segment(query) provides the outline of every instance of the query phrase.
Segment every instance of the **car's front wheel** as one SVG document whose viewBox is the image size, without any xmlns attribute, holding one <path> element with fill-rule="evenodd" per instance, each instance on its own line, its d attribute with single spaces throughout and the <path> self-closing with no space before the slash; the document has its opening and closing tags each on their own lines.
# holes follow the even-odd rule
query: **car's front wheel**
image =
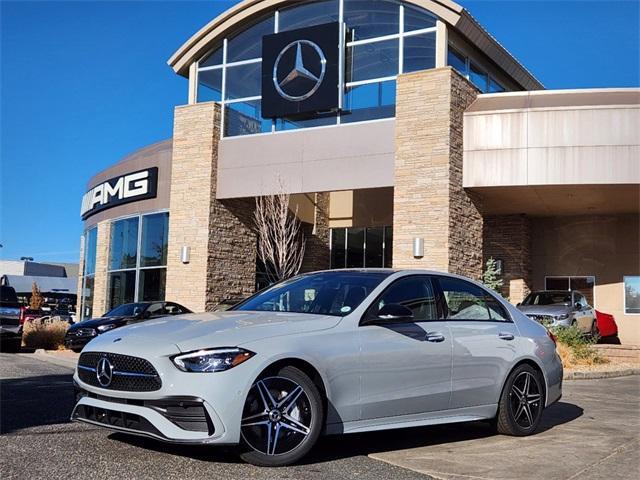
<svg viewBox="0 0 640 480">
<path fill-rule="evenodd" d="M 284 366 L 276 374 L 260 377 L 251 388 L 244 406 L 241 428 L 242 446 L 241 458 L 248 463 L 260 466 L 282 466 L 294 463 L 307 454 L 316 442 L 321 431 L 324 415 L 322 397 L 316 386 L 304 372 L 292 366 Z"/>
<path fill-rule="evenodd" d="M 516 436 L 525 436 L 534 433 L 539 425 L 544 405 L 544 393 L 543 380 L 541 374 L 528 364 L 521 364 L 511 372 L 507 380 L 501 396 L 496 421 L 497 431 L 502 434 Z"/>
</svg>

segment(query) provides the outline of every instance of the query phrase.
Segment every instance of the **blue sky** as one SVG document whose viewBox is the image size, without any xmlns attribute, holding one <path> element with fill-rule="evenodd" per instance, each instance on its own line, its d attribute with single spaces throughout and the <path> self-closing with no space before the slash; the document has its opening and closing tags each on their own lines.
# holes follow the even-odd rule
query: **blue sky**
<svg viewBox="0 0 640 480">
<path fill-rule="evenodd" d="M 187 83 L 166 65 L 166 60 L 180 44 L 216 15 L 236 2 L 228 1 L 47 2 L 0 1 L 0 245 L 0 258 L 11 259 L 29 255 L 40 261 L 77 261 L 82 225 L 79 216 L 80 203 L 88 178 L 135 149 L 171 136 L 173 107 L 186 102 Z M 549 88 L 622 87 L 639 86 L 639 1 L 505 1 L 459 0 L 462 5 Z"/>
</svg>

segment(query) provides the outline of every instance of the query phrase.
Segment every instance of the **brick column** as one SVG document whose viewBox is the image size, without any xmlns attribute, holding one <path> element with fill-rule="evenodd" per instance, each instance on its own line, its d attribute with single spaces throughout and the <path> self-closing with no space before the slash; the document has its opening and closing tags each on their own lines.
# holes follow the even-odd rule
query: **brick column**
<svg viewBox="0 0 640 480">
<path fill-rule="evenodd" d="M 524 215 L 486 216 L 484 222 L 484 262 L 491 258 L 503 260 L 503 280 L 502 295 L 509 298 L 511 302 L 516 303 L 521 302 L 531 290 L 531 230 L 530 219 Z"/>
<path fill-rule="evenodd" d="M 256 251 L 255 236 L 250 227 L 250 217 L 253 206 L 246 200 L 232 200 L 221 202 L 216 199 L 216 184 L 218 145 L 220 136 L 220 106 L 215 103 L 194 104 L 175 108 L 171 183 L 166 298 L 183 304 L 194 311 L 211 310 L 220 301 L 231 297 L 246 296 L 254 291 Z M 180 257 L 182 246 L 190 248 L 190 263 L 183 264 Z"/>
<path fill-rule="evenodd" d="M 395 176 L 394 199 L 394 229 L 393 262 L 395 268 L 426 268 L 456 273 L 479 279 L 482 273 L 482 218 L 476 206 L 478 199 L 472 198 L 462 187 L 463 133 L 463 112 L 477 96 L 478 90 L 450 67 L 399 75 L 397 83 Z M 413 258 L 413 241 L 415 237 L 424 239 L 425 250 L 423 259 Z"/>
<path fill-rule="evenodd" d="M 77 318 L 79 321 L 81 314 L 82 299 L 83 287 L 84 268 L 85 246 L 85 236 L 83 233 L 80 237 L 80 247 L 78 271 L 77 299 L 76 304 L 76 312 Z"/>
<path fill-rule="evenodd" d="M 315 199 L 315 212 L 314 216 L 315 220 L 315 225 L 311 225 L 305 230 L 306 238 L 305 255 L 302 266 L 301 271 L 306 272 L 318 270 L 328 269 L 330 265 L 329 234 L 330 234 L 329 225 L 329 193 L 316 193 L 314 197 Z"/>
<path fill-rule="evenodd" d="M 109 258 L 109 251 L 111 232 L 111 221 L 104 221 L 97 224 L 96 261 L 94 283 L 94 293 L 92 317 L 99 317 L 108 311 L 108 274 L 107 274 Z"/>
</svg>

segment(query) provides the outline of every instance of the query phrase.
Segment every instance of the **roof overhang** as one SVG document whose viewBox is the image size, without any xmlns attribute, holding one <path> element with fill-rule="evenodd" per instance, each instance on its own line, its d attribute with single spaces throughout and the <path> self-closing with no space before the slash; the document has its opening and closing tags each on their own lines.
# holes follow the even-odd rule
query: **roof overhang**
<svg viewBox="0 0 640 480">
<path fill-rule="evenodd" d="M 526 90 L 535 90 L 544 88 L 542 84 L 521 64 L 461 6 L 451 0 L 404 0 L 405 2 L 426 9 L 457 30 L 471 43 L 483 52 Z M 243 0 L 233 7 L 227 10 L 207 24 L 182 45 L 171 57 L 168 62 L 175 72 L 188 78 L 189 66 L 208 52 L 214 44 L 226 36 L 228 31 L 240 29 L 244 25 L 259 17 L 284 6 L 300 3 L 305 0 Z"/>
</svg>

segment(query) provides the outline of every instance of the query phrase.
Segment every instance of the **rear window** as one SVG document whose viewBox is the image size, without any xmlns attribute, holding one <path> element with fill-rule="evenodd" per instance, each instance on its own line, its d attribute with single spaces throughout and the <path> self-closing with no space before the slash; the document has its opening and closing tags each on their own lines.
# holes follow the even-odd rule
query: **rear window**
<svg viewBox="0 0 640 480">
<path fill-rule="evenodd" d="M 15 291 L 12 287 L 6 286 L 0 286 L 0 299 L 2 302 L 17 303 L 18 303 L 18 300 Z"/>
</svg>

